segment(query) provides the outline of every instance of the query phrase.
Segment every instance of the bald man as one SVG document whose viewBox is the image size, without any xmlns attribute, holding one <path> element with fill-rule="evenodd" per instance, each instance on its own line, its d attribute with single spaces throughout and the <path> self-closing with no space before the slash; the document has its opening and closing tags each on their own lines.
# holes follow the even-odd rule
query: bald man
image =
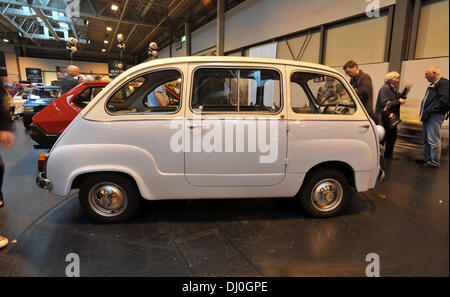
<svg viewBox="0 0 450 297">
<path fill-rule="evenodd" d="M 74 65 L 69 65 L 67 68 L 68 74 L 60 79 L 60 83 L 62 90 L 62 94 L 63 94 L 70 90 L 74 87 L 79 84 L 78 80 L 75 77 L 79 75 L 80 71 L 78 67 Z"/>
<path fill-rule="evenodd" d="M 441 77 L 440 70 L 437 66 L 431 66 L 425 72 L 425 77 L 430 84 L 421 103 L 420 110 L 420 119 L 422 123 L 423 138 L 424 144 L 424 160 L 418 160 L 418 162 L 423 163 L 422 166 L 426 168 L 438 168 L 440 165 L 441 141 L 440 130 L 444 120 L 449 111 L 449 83 L 448 79 Z"/>
</svg>

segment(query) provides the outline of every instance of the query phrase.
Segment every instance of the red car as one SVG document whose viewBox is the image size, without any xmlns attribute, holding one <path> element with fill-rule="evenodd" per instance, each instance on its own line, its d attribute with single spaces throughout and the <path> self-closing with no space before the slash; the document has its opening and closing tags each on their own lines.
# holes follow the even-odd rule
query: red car
<svg viewBox="0 0 450 297">
<path fill-rule="evenodd" d="M 32 118 L 32 123 L 30 126 L 30 137 L 39 144 L 34 148 L 51 148 L 59 136 L 66 128 L 70 123 L 91 100 L 109 83 L 107 82 L 83 82 L 61 96 L 49 104 Z"/>
</svg>

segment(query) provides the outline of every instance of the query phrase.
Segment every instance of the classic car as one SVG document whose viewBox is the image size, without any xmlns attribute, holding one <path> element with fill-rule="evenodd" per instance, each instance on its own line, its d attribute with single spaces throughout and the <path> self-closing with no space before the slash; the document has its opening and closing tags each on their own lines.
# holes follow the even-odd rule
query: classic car
<svg viewBox="0 0 450 297">
<path fill-rule="evenodd" d="M 342 75 L 332 68 L 316 64 L 285 60 L 241 57 L 213 57 L 209 56 L 160 59 L 142 63 L 124 72 L 103 89 L 78 115 L 60 136 L 50 151 L 39 155 L 37 185 L 61 196 L 67 196 L 72 189 L 79 189 L 79 202 L 88 217 L 99 222 L 119 222 L 131 218 L 137 211 L 142 200 L 228 198 L 294 197 L 306 213 L 315 217 L 327 217 L 340 214 L 352 195 L 352 188 L 360 192 L 375 188 L 381 168 L 379 139 L 384 136 L 384 130 L 373 122 L 353 89 Z M 324 95 L 320 91 L 328 77 L 332 77 L 339 92 Z"/>
<path fill-rule="evenodd" d="M 83 82 L 62 95 L 57 99 L 53 101 L 40 111 L 32 118 L 32 122 L 30 126 L 30 135 L 32 139 L 38 143 L 37 148 L 51 148 L 59 136 L 66 128 L 69 124 L 88 103 L 109 83 L 103 82 Z"/>
<path fill-rule="evenodd" d="M 29 129 L 34 115 L 41 110 L 51 102 L 56 99 L 61 95 L 61 88 L 56 86 L 37 86 L 32 88 L 28 95 L 27 100 L 23 105 L 23 110 L 21 114 L 23 119 L 23 124 L 26 129 Z"/>
</svg>

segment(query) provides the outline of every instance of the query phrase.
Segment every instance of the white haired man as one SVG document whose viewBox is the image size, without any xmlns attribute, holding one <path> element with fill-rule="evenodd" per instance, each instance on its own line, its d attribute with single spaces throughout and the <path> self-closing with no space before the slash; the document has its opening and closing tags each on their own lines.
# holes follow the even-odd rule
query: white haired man
<svg viewBox="0 0 450 297">
<path fill-rule="evenodd" d="M 412 82 L 407 84 L 402 92 L 399 92 L 400 76 L 398 72 L 394 71 L 387 73 L 384 79 L 385 84 L 380 88 L 377 99 L 376 104 L 375 112 L 377 119 L 384 119 L 380 125 L 383 125 L 386 131 L 386 135 L 382 143 L 386 142 L 384 158 L 397 160 L 399 158 L 393 155 L 393 151 L 397 136 L 397 126 L 391 128 L 387 123 L 388 119 L 395 115 L 400 117 L 400 106 L 406 102 L 406 96 L 412 86 Z"/>
<path fill-rule="evenodd" d="M 429 168 L 437 168 L 440 166 L 441 142 L 440 129 L 445 118 L 449 111 L 449 83 L 448 79 L 441 77 L 440 70 L 437 66 L 432 66 L 425 70 L 425 78 L 430 84 L 421 103 L 420 110 L 420 120 L 422 123 L 422 127 L 424 146 L 424 160 L 415 160 L 422 163 L 422 167 Z"/>
</svg>

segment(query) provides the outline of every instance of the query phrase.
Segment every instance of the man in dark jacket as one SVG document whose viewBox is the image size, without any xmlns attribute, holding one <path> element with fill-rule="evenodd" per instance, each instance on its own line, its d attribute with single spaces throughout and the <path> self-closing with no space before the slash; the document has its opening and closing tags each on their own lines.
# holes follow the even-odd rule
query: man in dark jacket
<svg viewBox="0 0 450 297">
<path fill-rule="evenodd" d="M 8 95 L 6 88 L 4 86 L 2 81 L 0 79 L 0 146 L 3 146 L 6 150 L 14 144 L 15 138 L 14 134 L 10 132 L 11 130 L 11 124 L 9 118 L 9 112 L 6 106 L 5 100 L 7 99 Z M 2 207 L 4 203 L 3 198 L 3 194 L 1 190 L 2 184 L 3 183 L 4 167 L 1 157 L 0 158 L 0 207 Z M 0 235 L 0 249 L 8 244 L 8 240 L 4 237 Z"/>
<path fill-rule="evenodd" d="M 425 73 L 425 77 L 430 84 L 421 103 L 420 114 L 420 121 L 422 122 L 422 126 L 424 145 L 424 160 L 417 160 L 423 163 L 422 167 L 431 168 L 438 168 L 440 164 L 441 142 L 440 129 L 445 118 L 449 111 L 449 83 L 448 79 L 441 77 L 439 67 L 433 66 L 427 69 Z"/>
<path fill-rule="evenodd" d="M 67 68 L 68 74 L 63 77 L 60 80 L 60 85 L 62 90 L 62 94 L 63 94 L 70 90 L 79 84 L 79 81 L 74 77 L 79 75 L 80 71 L 78 67 L 73 65 L 69 65 Z"/>
<path fill-rule="evenodd" d="M 375 120 L 374 112 L 373 107 L 373 88 L 371 78 L 369 75 L 360 70 L 356 62 L 349 60 L 343 67 L 345 73 L 351 78 L 350 83 L 354 89 L 370 116 Z"/>
</svg>

